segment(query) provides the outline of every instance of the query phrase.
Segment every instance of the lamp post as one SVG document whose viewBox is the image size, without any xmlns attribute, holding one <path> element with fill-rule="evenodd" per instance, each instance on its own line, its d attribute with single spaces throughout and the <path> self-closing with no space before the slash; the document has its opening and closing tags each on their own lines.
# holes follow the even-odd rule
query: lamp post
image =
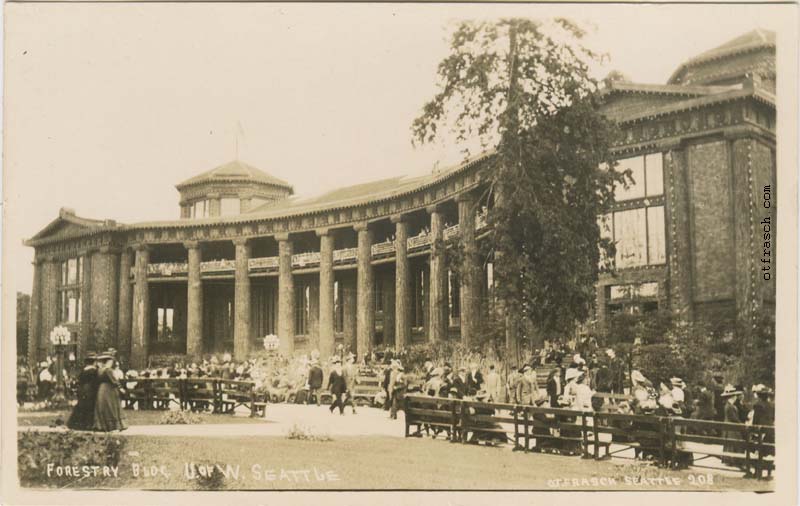
<svg viewBox="0 0 800 506">
<path fill-rule="evenodd" d="M 63 372 L 64 362 L 64 353 L 71 340 L 70 332 L 66 327 L 58 325 L 50 332 L 50 340 L 53 345 L 56 352 L 57 360 L 56 385 L 55 393 L 51 401 L 54 406 L 58 408 L 62 408 L 67 406 L 67 400 L 65 394 L 65 388 Z"/>
</svg>

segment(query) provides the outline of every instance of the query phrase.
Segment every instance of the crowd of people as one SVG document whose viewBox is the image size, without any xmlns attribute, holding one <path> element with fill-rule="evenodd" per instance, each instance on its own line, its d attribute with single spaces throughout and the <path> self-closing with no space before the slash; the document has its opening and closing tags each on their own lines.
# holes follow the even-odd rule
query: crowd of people
<svg viewBox="0 0 800 506">
<path fill-rule="evenodd" d="M 253 381 L 256 392 L 271 402 L 289 402 L 321 405 L 323 396 L 330 395 L 329 410 L 343 414 L 347 405 L 356 414 L 354 396 L 360 376 L 378 376 L 381 390 L 374 395 L 373 404 L 389 411 L 390 418 L 396 418 L 407 392 L 419 392 L 432 396 L 580 410 L 608 410 L 623 413 L 648 414 L 771 426 L 774 422 L 774 391 L 765 385 L 756 385 L 748 392 L 740 385 L 725 384 L 722 373 L 713 373 L 710 385 L 690 385 L 677 376 L 651 381 L 639 370 L 628 371 L 613 349 L 599 350 L 595 343 L 584 341 L 577 345 L 550 343 L 533 353 L 521 367 L 504 367 L 506 374 L 492 363 L 478 360 L 456 366 L 444 360 L 426 360 L 422 368 L 407 372 L 402 366 L 407 354 L 390 350 L 373 352 L 358 359 L 340 347 L 332 357 L 322 361 L 317 351 L 291 359 L 275 355 L 236 361 L 228 354 L 208 355 L 200 361 L 122 372 L 113 353 L 89 357 L 83 370 L 76 374 L 63 373 L 71 390 L 77 392 L 78 404 L 73 418 L 75 427 L 115 430 L 125 424 L 114 412 L 109 418 L 109 401 L 117 406 L 119 395 L 141 378 L 214 378 Z M 55 362 L 40 363 L 40 370 L 35 374 L 22 366 L 18 370 L 18 401 L 23 402 L 34 384 L 40 400 L 52 395 L 55 379 Z"/>
</svg>

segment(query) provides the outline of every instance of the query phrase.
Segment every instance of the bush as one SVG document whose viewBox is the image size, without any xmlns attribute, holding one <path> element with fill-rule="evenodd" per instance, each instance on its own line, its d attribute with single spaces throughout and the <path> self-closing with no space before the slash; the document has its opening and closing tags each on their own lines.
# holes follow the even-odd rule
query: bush
<svg viewBox="0 0 800 506">
<path fill-rule="evenodd" d="M 169 425 L 182 424 L 198 424 L 202 423 L 202 418 L 198 415 L 189 411 L 179 410 L 181 411 L 168 411 L 163 414 L 157 424 Z"/>
<path fill-rule="evenodd" d="M 197 488 L 201 490 L 220 490 L 224 489 L 226 485 L 225 480 L 225 475 L 221 470 L 224 465 L 211 462 L 207 463 L 191 464 L 192 470 L 191 475 L 195 477 Z"/>
<path fill-rule="evenodd" d="M 56 487 L 60 488 L 80 483 L 81 487 L 87 486 L 87 481 L 91 482 L 92 478 L 69 476 L 58 476 L 55 472 L 48 477 L 47 472 L 48 464 L 58 467 L 77 466 L 118 466 L 126 440 L 117 436 L 79 432 L 49 432 L 26 431 L 18 433 L 18 474 L 22 487 Z"/>
<path fill-rule="evenodd" d="M 311 426 L 306 426 L 295 423 L 287 433 L 287 439 L 298 440 L 304 440 L 318 442 L 329 442 L 333 440 L 328 434 L 316 434 Z"/>
</svg>

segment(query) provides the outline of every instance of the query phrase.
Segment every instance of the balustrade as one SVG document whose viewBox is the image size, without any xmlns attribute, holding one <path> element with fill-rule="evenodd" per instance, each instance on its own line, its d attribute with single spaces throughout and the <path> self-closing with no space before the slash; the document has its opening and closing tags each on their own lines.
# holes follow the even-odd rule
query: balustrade
<svg viewBox="0 0 800 506">
<path fill-rule="evenodd" d="M 320 263 L 320 252 L 309 252 L 305 253 L 296 254 L 292 255 L 292 267 L 306 267 Z"/>
<path fill-rule="evenodd" d="M 201 272 L 216 272 L 233 271 L 235 268 L 235 260 L 217 260 L 213 261 L 201 262 L 200 267 Z"/>
<path fill-rule="evenodd" d="M 383 243 L 378 243 L 371 246 L 371 252 L 373 257 L 387 254 L 395 252 L 395 246 L 393 242 L 381 242 Z"/>
<path fill-rule="evenodd" d="M 353 261 L 357 259 L 357 248 L 344 248 L 346 249 L 335 250 L 333 253 L 333 259 L 335 263 L 341 263 Z"/>
<path fill-rule="evenodd" d="M 172 262 L 166 262 L 164 263 L 154 263 L 148 264 L 147 268 L 148 276 L 163 276 L 167 277 L 176 274 L 186 274 L 188 271 L 188 263 Z"/>
<path fill-rule="evenodd" d="M 277 269 L 279 260 L 277 256 L 272 257 L 263 257 L 251 258 L 248 260 L 248 264 L 249 270 L 264 269 Z"/>
</svg>

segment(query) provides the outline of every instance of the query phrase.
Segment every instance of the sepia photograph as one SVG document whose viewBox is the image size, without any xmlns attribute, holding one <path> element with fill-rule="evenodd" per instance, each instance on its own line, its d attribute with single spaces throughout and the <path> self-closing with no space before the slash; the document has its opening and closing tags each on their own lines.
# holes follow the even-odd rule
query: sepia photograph
<svg viewBox="0 0 800 506">
<path fill-rule="evenodd" d="M 797 10 L 795 4 L 489 4 L 8 2 L 4 5 L 3 322 L 3 499 L 6 504 L 155 504 L 202 491 L 199 501 L 283 503 L 293 491 L 292 501 L 328 502 L 390 501 L 466 504 L 474 494 L 509 493 L 500 504 L 568 499 L 554 492 L 680 492 L 669 503 L 704 496 L 702 501 L 783 504 L 795 503 L 797 367 Z M 596 495 L 599 504 L 629 497 Z"/>
</svg>

